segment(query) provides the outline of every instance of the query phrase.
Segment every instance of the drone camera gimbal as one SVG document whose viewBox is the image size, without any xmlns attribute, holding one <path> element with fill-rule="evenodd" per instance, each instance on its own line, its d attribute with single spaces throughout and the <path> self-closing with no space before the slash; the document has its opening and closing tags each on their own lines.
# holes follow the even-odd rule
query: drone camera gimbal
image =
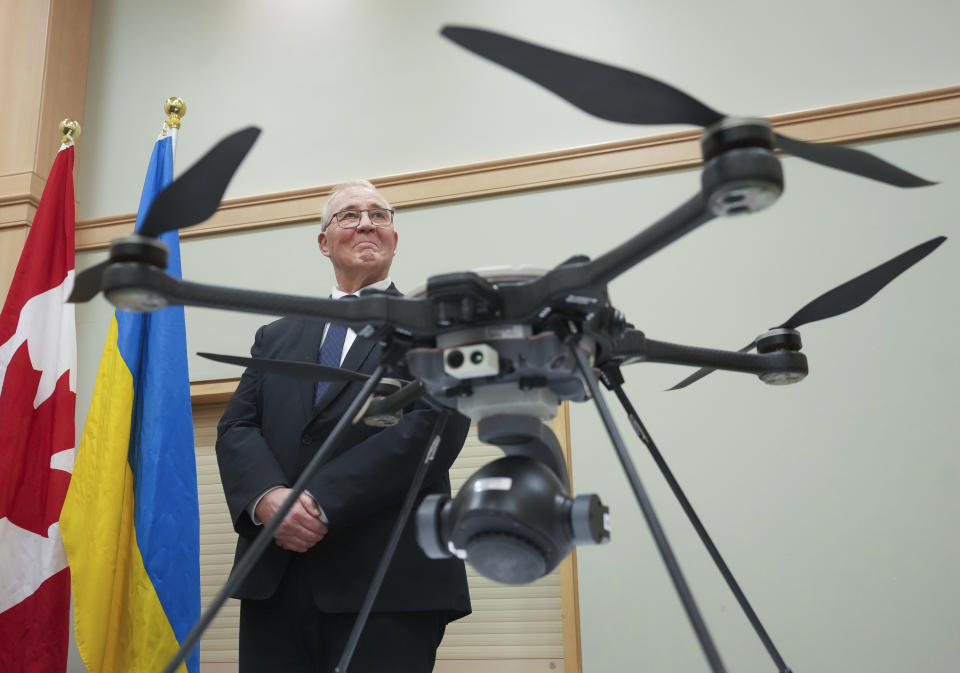
<svg viewBox="0 0 960 673">
<path fill-rule="evenodd" d="M 469 561 L 478 572 L 492 579 L 509 584 L 529 583 L 550 572 L 569 554 L 575 544 L 599 544 L 609 540 L 607 510 L 596 495 L 581 495 L 571 499 L 557 476 L 542 463 L 527 456 L 511 455 L 487 464 L 468 479 L 453 500 L 440 494 L 427 495 L 417 511 L 417 541 L 431 559 L 455 556 Z"/>
</svg>

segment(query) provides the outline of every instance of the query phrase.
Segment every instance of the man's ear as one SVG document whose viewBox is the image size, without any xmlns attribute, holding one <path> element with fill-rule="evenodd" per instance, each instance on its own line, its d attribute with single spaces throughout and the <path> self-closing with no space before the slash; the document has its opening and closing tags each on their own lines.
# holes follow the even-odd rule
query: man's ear
<svg viewBox="0 0 960 673">
<path fill-rule="evenodd" d="M 323 255 L 329 257 L 330 255 L 326 234 L 323 232 L 318 233 L 318 245 L 320 250 Z"/>
</svg>

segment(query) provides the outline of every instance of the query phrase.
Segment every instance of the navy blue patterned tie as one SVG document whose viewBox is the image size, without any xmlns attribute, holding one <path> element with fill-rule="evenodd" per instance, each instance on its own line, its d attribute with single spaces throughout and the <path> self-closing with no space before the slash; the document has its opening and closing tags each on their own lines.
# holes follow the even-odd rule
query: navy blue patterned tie
<svg viewBox="0 0 960 673">
<path fill-rule="evenodd" d="M 319 353 L 319 364 L 337 368 L 340 366 L 341 356 L 348 327 L 335 323 L 330 323 L 325 337 L 321 345 Z M 316 386 L 314 403 L 315 405 L 319 402 L 320 398 L 329 386 L 330 382 L 322 381 L 318 381 Z"/>
</svg>

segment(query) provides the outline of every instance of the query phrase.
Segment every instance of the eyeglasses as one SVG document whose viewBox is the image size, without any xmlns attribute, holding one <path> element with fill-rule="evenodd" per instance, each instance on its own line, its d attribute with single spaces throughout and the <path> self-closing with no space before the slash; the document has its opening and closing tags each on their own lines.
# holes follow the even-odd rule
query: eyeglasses
<svg viewBox="0 0 960 673">
<path fill-rule="evenodd" d="M 332 219 L 335 219 L 340 227 L 347 229 L 355 228 L 359 225 L 363 213 L 367 213 L 369 221 L 374 227 L 381 227 L 390 226 L 393 222 L 394 211 L 392 209 L 380 208 L 374 208 L 372 209 L 345 209 L 334 214 Z"/>
</svg>

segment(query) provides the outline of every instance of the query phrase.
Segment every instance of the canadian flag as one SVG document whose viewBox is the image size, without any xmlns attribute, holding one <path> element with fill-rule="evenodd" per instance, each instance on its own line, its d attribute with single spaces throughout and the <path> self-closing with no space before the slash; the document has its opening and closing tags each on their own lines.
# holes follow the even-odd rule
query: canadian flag
<svg viewBox="0 0 960 673">
<path fill-rule="evenodd" d="M 75 438 L 75 378 L 76 346 L 73 304 L 64 303 L 73 286 L 75 205 L 73 183 L 74 147 L 67 141 L 57 154 L 0 315 L 0 672 L 66 671 L 71 583 L 58 522 L 73 467 Z"/>
</svg>

